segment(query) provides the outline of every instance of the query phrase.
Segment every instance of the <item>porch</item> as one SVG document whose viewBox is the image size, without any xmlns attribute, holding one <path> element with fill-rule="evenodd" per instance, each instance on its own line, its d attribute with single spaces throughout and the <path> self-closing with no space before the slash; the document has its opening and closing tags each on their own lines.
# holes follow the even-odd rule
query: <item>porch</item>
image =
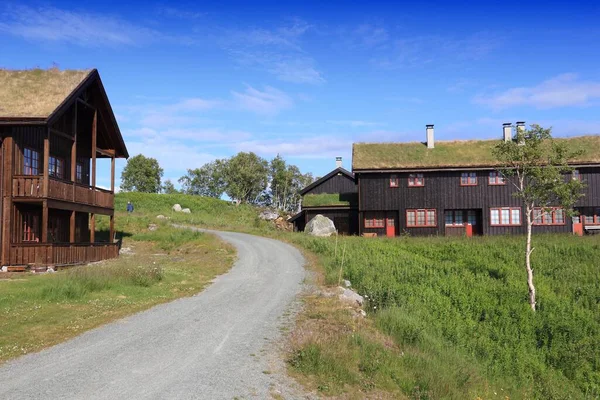
<svg viewBox="0 0 600 400">
<path fill-rule="evenodd" d="M 63 266 L 81 264 L 109 259 L 118 257 L 120 243 L 19 243 L 11 245 L 10 258 L 10 265 L 35 266 Z"/>
</svg>

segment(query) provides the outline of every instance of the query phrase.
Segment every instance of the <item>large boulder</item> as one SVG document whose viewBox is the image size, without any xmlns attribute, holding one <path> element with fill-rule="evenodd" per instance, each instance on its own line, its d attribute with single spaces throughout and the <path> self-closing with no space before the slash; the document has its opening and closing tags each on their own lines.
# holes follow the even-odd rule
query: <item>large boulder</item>
<svg viewBox="0 0 600 400">
<path fill-rule="evenodd" d="M 181 212 L 182 210 L 182 208 L 180 204 L 175 204 L 172 208 L 173 211 L 177 212 Z"/>
<path fill-rule="evenodd" d="M 334 224 L 332 220 L 320 214 L 318 214 L 313 218 L 309 221 L 305 227 L 305 232 L 313 236 L 328 237 L 337 232 Z"/>
<path fill-rule="evenodd" d="M 269 210 L 264 210 L 259 214 L 259 218 L 263 220 L 271 221 L 276 219 L 279 218 L 279 214 L 273 211 Z"/>
<path fill-rule="evenodd" d="M 191 212 L 192 211 L 188 208 L 185 208 L 180 211 L 183 213 L 190 214 Z"/>
</svg>

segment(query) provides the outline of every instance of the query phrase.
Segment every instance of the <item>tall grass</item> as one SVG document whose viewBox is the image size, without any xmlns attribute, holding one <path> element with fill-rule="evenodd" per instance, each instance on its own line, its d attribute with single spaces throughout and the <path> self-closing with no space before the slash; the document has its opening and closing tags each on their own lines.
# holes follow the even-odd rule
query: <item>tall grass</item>
<svg viewBox="0 0 600 400">
<path fill-rule="evenodd" d="M 457 377 L 451 372 L 461 366 L 479 366 L 477 374 L 493 382 L 499 382 L 516 397 L 547 399 L 578 398 L 599 398 L 600 391 L 600 237 L 577 238 L 564 235 L 539 235 L 534 238 L 536 249 L 533 258 L 540 307 L 535 314 L 528 308 L 526 278 L 523 268 L 523 237 L 443 238 L 416 238 L 394 239 L 343 238 L 347 251 L 343 274 L 360 293 L 367 296 L 369 308 L 379 329 L 392 337 L 400 347 L 412 351 L 420 361 L 403 368 L 416 368 L 415 383 L 435 365 L 436 375 L 416 386 L 440 389 L 440 385 L 455 385 Z M 327 281 L 333 284 L 337 282 L 341 258 L 334 258 L 335 240 L 294 235 L 294 241 L 320 255 L 325 266 Z M 444 383 L 444 376 L 453 379 Z"/>
</svg>

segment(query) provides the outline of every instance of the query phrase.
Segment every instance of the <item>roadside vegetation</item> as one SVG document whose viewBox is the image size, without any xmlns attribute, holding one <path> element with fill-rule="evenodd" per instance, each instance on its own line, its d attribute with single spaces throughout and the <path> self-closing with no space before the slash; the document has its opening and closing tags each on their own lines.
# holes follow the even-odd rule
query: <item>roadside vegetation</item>
<svg viewBox="0 0 600 400">
<path fill-rule="evenodd" d="M 171 227 L 169 221 L 150 218 L 150 214 L 136 213 L 128 215 L 120 211 L 116 217 L 116 228 L 123 237 L 123 251 L 119 258 L 85 266 L 78 266 L 52 274 L 33 274 L 25 273 L 0 275 L 0 362 L 59 343 L 88 330 L 111 321 L 177 298 L 192 295 L 200 291 L 215 277 L 227 271 L 235 259 L 235 253 L 232 247 L 212 235 Z M 98 218 L 98 237 L 108 237 L 108 218 Z M 156 225 L 156 231 L 147 229 L 151 223 Z M 152 209 L 152 202 L 148 200 L 145 206 Z M 117 199 L 117 207 L 124 206 Z"/>
</svg>

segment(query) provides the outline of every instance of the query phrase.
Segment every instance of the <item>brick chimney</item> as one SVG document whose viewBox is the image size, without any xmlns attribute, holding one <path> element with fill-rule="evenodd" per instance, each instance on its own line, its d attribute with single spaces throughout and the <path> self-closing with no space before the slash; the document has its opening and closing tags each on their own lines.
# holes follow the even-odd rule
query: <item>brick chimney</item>
<svg viewBox="0 0 600 400">
<path fill-rule="evenodd" d="M 512 124 L 510 123 L 503 123 L 503 138 L 505 142 L 510 142 L 512 139 Z"/>
<path fill-rule="evenodd" d="M 427 148 L 429 149 L 433 149 L 435 145 L 434 132 L 434 126 L 433 124 L 430 124 L 426 125 L 426 138 Z"/>
<path fill-rule="evenodd" d="M 342 157 L 336 157 L 336 168 L 341 168 L 342 166 Z"/>
</svg>

